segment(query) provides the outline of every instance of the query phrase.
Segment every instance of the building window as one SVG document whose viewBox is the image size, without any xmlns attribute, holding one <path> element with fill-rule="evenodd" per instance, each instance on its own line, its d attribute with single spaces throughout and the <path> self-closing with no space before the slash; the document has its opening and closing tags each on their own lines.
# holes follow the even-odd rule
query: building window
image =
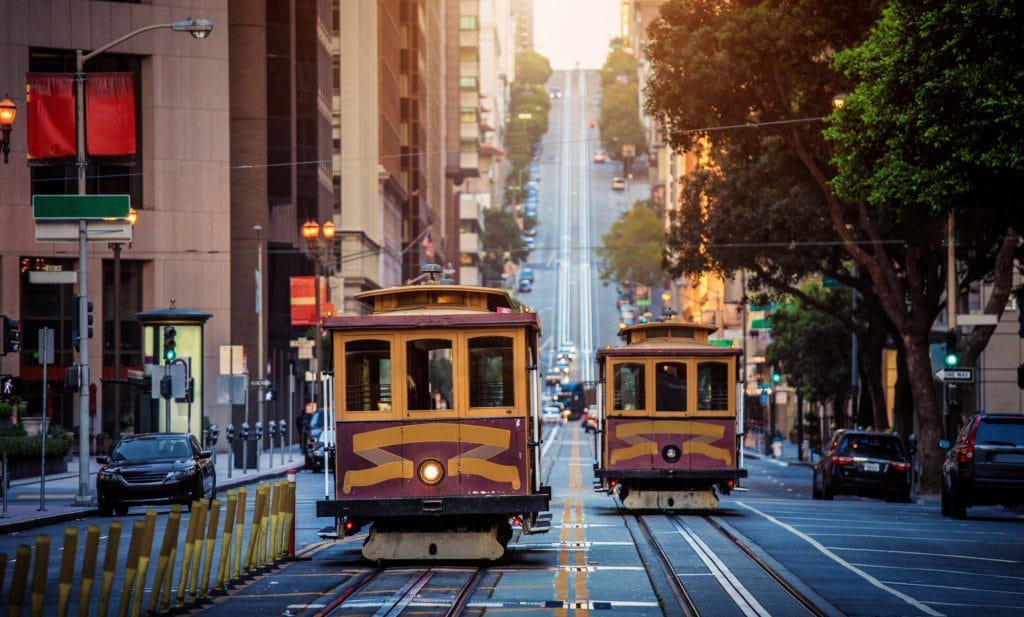
<svg viewBox="0 0 1024 617">
<path fill-rule="evenodd" d="M 462 107 L 460 110 L 460 122 L 463 123 L 474 123 L 474 124 L 478 122 L 478 109 L 474 107 Z"/>
<path fill-rule="evenodd" d="M 460 30 L 477 30 L 478 28 L 477 16 L 473 15 L 462 15 L 459 20 L 459 24 Z"/>
<path fill-rule="evenodd" d="M 477 84 L 478 84 L 477 78 L 474 76 L 462 76 L 459 80 L 461 90 L 474 91 L 474 92 L 478 90 Z"/>
</svg>

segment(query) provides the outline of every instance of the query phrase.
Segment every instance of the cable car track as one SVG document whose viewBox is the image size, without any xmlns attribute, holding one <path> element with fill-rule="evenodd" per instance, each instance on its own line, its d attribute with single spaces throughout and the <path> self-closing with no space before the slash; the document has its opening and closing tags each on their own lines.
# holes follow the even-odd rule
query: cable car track
<svg viewBox="0 0 1024 617">
<path fill-rule="evenodd" d="M 768 617 L 772 615 L 807 615 L 822 617 L 834 614 L 789 579 L 732 532 L 717 517 L 668 514 L 659 515 L 648 514 L 635 516 L 642 538 L 656 553 L 658 563 L 646 563 L 648 570 L 660 569 L 669 583 L 673 595 L 684 615 L 691 617 L 703 615 L 742 615 L 748 617 Z"/>
<path fill-rule="evenodd" d="M 448 617 L 460 614 L 472 590 L 476 587 L 484 570 L 472 567 L 443 566 L 439 567 L 387 567 L 369 571 L 364 576 L 353 579 L 353 583 L 338 591 L 334 598 L 322 605 L 322 609 L 309 615 L 313 617 L 369 616 L 380 617 L 396 617 L 413 614 L 419 617 Z"/>
</svg>

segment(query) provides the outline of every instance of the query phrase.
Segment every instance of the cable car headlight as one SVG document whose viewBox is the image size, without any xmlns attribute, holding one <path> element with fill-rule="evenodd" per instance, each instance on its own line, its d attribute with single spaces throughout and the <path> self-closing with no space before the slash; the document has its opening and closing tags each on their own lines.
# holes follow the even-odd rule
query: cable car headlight
<svg viewBox="0 0 1024 617">
<path fill-rule="evenodd" d="M 439 483 L 444 479 L 445 475 L 444 468 L 441 462 L 434 459 L 429 459 L 424 461 L 419 465 L 418 472 L 418 477 L 423 483 L 431 486 Z"/>
<path fill-rule="evenodd" d="M 672 463 L 676 462 L 680 458 L 681 452 L 679 447 L 674 445 L 666 445 L 662 450 L 662 455 L 665 461 Z"/>
</svg>

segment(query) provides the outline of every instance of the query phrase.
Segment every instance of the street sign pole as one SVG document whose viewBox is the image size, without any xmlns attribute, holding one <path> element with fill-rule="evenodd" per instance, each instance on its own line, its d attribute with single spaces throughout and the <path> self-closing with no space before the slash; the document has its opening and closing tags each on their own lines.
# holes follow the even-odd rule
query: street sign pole
<svg viewBox="0 0 1024 617">
<path fill-rule="evenodd" d="M 80 368 L 79 399 L 79 493 L 73 502 L 77 505 L 91 505 L 93 501 L 89 489 L 90 452 L 89 443 L 89 407 L 90 403 L 89 346 L 87 314 L 88 297 L 87 284 L 87 221 L 80 218 L 79 223 L 79 294 L 82 299 L 78 304 L 79 340 L 79 362 Z M 85 168 L 80 152 L 80 170 L 79 194 L 85 194 L 85 184 L 84 180 Z M 84 148 L 83 137 L 80 135 L 80 148 Z M 81 82 L 79 82 L 79 92 L 81 95 Z M 80 134 L 84 129 L 79 126 Z"/>
</svg>

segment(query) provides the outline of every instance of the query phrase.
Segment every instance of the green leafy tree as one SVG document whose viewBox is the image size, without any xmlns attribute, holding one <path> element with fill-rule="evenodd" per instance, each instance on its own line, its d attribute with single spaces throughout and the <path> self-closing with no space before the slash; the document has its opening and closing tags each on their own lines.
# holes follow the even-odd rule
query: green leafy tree
<svg viewBox="0 0 1024 617">
<path fill-rule="evenodd" d="M 549 60 L 544 56 L 533 50 L 526 50 L 517 54 L 515 59 L 516 65 L 516 75 L 515 79 L 516 83 L 525 84 L 545 84 L 551 76 L 552 72 Z"/>
<path fill-rule="evenodd" d="M 622 160 L 622 145 L 633 145 L 637 154 L 646 152 L 646 140 L 643 128 L 640 123 L 639 94 L 639 87 L 635 82 L 625 83 L 614 81 L 603 90 L 599 122 L 602 146 L 611 157 L 617 160 Z"/>
<path fill-rule="evenodd" d="M 601 266 L 600 277 L 606 283 L 628 280 L 650 287 L 662 283 L 666 275 L 662 267 L 664 240 L 664 226 L 657 212 L 655 203 L 648 200 L 643 202 L 638 202 L 628 211 L 622 214 L 602 237 L 603 245 L 595 249 L 598 256 L 603 262 Z"/>
<path fill-rule="evenodd" d="M 616 47 L 613 42 L 613 49 L 608 55 L 604 64 L 600 70 L 601 87 L 605 88 L 615 82 L 636 84 L 638 80 L 639 61 L 635 54 L 621 47 Z"/>
<path fill-rule="evenodd" d="M 832 316 L 841 314 L 849 308 L 848 294 L 828 291 L 815 281 L 802 287 L 805 295 L 818 301 L 812 306 L 795 297 L 791 303 L 782 303 L 771 316 L 772 341 L 766 349 L 766 361 L 777 367 L 781 367 L 787 378 L 809 402 L 830 405 L 834 417 L 841 417 L 851 392 L 851 381 L 849 347 L 838 344 L 822 344 L 823 341 L 836 342 L 849 340 L 849 333 L 846 324 Z M 831 306 L 832 312 L 824 312 L 816 307 L 820 305 Z"/>
<path fill-rule="evenodd" d="M 504 265 L 507 260 L 517 264 L 526 261 L 530 251 L 525 244 L 513 213 L 502 209 L 487 209 L 484 214 L 484 229 L 480 239 L 484 255 L 481 266 L 485 286 L 500 286 Z"/>
</svg>

